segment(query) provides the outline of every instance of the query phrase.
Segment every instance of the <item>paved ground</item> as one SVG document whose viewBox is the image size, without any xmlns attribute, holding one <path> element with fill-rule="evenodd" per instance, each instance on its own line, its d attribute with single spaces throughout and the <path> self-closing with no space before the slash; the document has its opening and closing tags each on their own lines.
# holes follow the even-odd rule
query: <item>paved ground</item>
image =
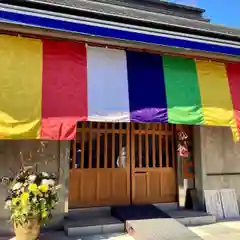
<svg viewBox="0 0 240 240">
<path fill-rule="evenodd" d="M 227 239 L 231 240 L 240 239 L 240 221 L 230 221 L 226 222 L 219 222 L 214 224 L 199 226 L 195 227 L 191 227 L 189 228 L 203 239 L 206 240 L 212 240 L 214 239 L 219 240 L 223 240 Z"/>
<path fill-rule="evenodd" d="M 53 233 L 47 233 L 41 236 L 40 239 L 41 240 L 134 240 L 134 239 L 126 234 L 118 234 L 102 235 L 83 237 L 85 238 L 71 237 L 73 238 L 68 237 L 63 233 L 65 232 L 55 232 Z M 0 240 L 15 240 L 15 237 L 0 237 Z"/>
<path fill-rule="evenodd" d="M 189 227 L 190 230 L 194 232 L 204 240 L 239 240 L 240 238 L 240 221 L 230 221 L 228 222 L 220 222 L 213 224 L 193 227 Z M 56 232 L 52 233 L 48 233 L 41 237 L 40 240 L 133 240 L 133 238 L 125 234 L 120 234 L 104 235 L 92 237 L 78 238 L 69 238 L 65 236 L 63 232 Z M 16 238 L 8 238 L 4 237 L 6 238 L 0 238 L 0 240 L 13 240 Z"/>
</svg>

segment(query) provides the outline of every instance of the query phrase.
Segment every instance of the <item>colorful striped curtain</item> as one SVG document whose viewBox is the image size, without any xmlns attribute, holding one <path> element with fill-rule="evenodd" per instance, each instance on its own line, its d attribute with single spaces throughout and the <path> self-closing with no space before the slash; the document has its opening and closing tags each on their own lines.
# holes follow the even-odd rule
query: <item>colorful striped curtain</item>
<svg viewBox="0 0 240 240">
<path fill-rule="evenodd" d="M 0 138 L 13 139 L 74 139 L 77 121 L 136 122 L 169 123 L 178 124 L 224 126 L 231 127 L 235 133 L 235 137 L 239 137 L 240 121 L 240 63 L 224 63 L 179 57 L 163 56 L 156 54 L 87 46 L 77 42 L 27 38 L 4 35 L 0 35 L 0 85 L 1 89 L 0 102 Z"/>
</svg>

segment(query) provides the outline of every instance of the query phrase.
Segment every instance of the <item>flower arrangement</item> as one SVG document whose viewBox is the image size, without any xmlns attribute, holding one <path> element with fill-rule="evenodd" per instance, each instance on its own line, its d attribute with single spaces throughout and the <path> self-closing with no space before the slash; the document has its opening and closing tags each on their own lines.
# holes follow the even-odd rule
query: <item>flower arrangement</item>
<svg viewBox="0 0 240 240">
<path fill-rule="evenodd" d="M 41 225 L 45 225 L 51 217 L 51 212 L 55 207 L 58 202 L 58 190 L 60 187 L 60 185 L 56 184 L 56 174 L 49 174 L 45 172 L 41 172 L 33 171 L 33 168 L 29 167 L 27 168 L 22 168 L 15 178 L 10 178 L 6 177 L 2 178 L 2 183 L 8 187 L 8 196 L 5 202 L 5 208 L 10 210 L 11 214 L 11 220 L 15 226 L 27 224 L 31 219 L 35 219 Z"/>
</svg>

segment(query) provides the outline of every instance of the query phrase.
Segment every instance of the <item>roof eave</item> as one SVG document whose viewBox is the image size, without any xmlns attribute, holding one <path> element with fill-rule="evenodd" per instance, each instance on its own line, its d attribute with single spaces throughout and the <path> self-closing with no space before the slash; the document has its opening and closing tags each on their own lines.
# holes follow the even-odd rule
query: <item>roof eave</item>
<svg viewBox="0 0 240 240">
<path fill-rule="evenodd" d="M 171 27 L 177 29 L 175 30 L 179 29 L 179 32 L 184 32 L 184 30 L 192 31 L 201 33 L 206 35 L 207 36 L 213 36 L 215 33 L 217 38 L 226 37 L 233 38 L 234 40 L 239 39 L 240 41 L 240 32 L 239 30 L 239 35 L 237 35 L 230 33 L 237 30 L 233 28 L 230 28 L 218 25 L 213 25 L 217 28 L 222 29 L 224 28 L 227 33 L 223 33 L 219 30 L 220 31 L 214 31 L 206 29 L 193 27 L 191 26 L 176 24 L 170 24 L 163 21 L 161 22 L 156 22 L 148 19 L 144 19 L 136 18 L 129 16 L 124 16 L 116 14 L 110 14 L 106 12 L 101 12 L 95 11 L 88 9 L 69 7 L 65 5 L 53 4 L 43 3 L 42 1 L 34 0 L 28 0 L 27 2 L 32 3 L 27 7 L 31 7 L 35 9 L 39 6 L 47 7 L 51 7 L 50 10 L 57 12 L 63 12 L 64 10 L 68 11 L 73 11 L 77 17 L 77 15 L 85 13 L 90 14 L 94 14 L 99 16 L 103 16 L 107 19 L 108 18 L 116 18 L 124 20 L 132 21 L 140 23 L 153 24 L 160 26 L 158 27 L 160 28 L 165 26 L 166 27 Z M 194 22 L 198 22 L 197 20 L 193 20 L 189 21 L 188 19 L 185 19 L 178 17 L 174 17 L 180 19 L 182 21 Z M 163 18 L 168 17 L 170 17 L 163 14 L 157 14 L 160 16 L 162 15 Z M 14 3 L 10 0 L 5 0 L 5 2 L 9 2 Z M 17 5 L 20 6 L 21 5 L 19 1 L 18 0 Z M 22 0 L 21 3 L 25 2 L 27 1 Z M 200 21 L 203 23 L 205 22 Z"/>
<path fill-rule="evenodd" d="M 61 31 L 77 33 L 88 36 L 102 37 L 108 39 L 115 39 L 121 41 L 129 41 L 163 46 L 193 50 L 193 51 L 198 50 L 204 52 L 209 52 L 236 56 L 240 56 L 240 41 L 225 41 L 220 39 L 214 38 L 203 37 L 191 34 L 185 34 L 172 31 L 165 31 L 160 29 L 141 27 L 139 26 L 114 22 L 99 20 L 92 18 L 79 17 L 65 14 L 34 9 L 23 8 L 2 4 L 0 4 L 0 19 L 2 22 L 11 23 L 19 25 L 36 27 Z"/>
</svg>

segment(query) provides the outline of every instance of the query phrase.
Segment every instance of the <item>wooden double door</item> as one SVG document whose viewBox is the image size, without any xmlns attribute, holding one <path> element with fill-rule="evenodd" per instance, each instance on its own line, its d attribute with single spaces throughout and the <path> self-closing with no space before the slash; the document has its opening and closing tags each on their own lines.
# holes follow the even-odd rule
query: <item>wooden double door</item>
<svg viewBox="0 0 240 240">
<path fill-rule="evenodd" d="M 72 144 L 70 168 L 69 195 L 69 208 L 133 204 L 171 202 L 175 202 L 177 198 L 175 159 L 174 126 L 167 124 L 151 124 L 129 123 L 105 123 L 85 122 L 79 124 L 77 130 L 77 138 Z"/>
</svg>

